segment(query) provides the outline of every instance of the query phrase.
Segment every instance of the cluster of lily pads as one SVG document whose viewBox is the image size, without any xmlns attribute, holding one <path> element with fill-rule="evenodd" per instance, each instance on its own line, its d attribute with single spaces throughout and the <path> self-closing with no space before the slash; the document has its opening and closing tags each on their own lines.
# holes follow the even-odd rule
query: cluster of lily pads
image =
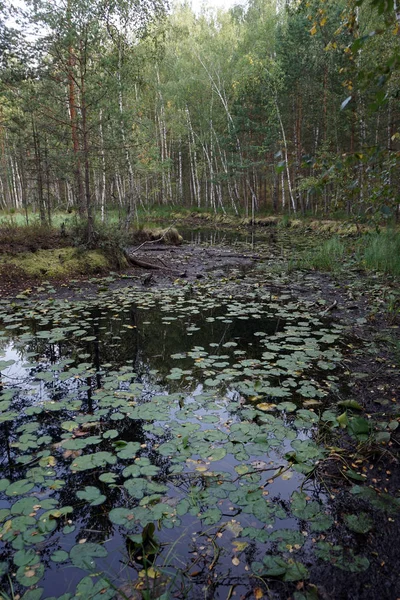
<svg viewBox="0 0 400 600">
<path fill-rule="evenodd" d="M 316 440 L 319 427 L 332 422 L 339 426 L 342 409 L 333 405 L 339 384 L 341 328 L 314 315 L 306 305 L 286 297 L 232 299 L 223 294 L 202 294 L 179 288 L 158 292 L 140 292 L 127 289 L 81 301 L 19 299 L 18 303 L 0 305 L 2 359 L 0 399 L 2 466 L 0 518 L 3 559 L 0 565 L 4 594 L 20 593 L 25 600 L 51 597 L 51 573 L 57 572 L 57 591 L 64 598 L 113 598 L 126 584 L 149 591 L 149 578 L 166 578 L 173 587 L 178 571 L 192 582 L 204 583 L 200 563 L 220 576 L 273 578 L 289 582 L 308 579 L 312 560 L 331 561 L 340 569 L 356 572 L 368 569 L 369 559 L 336 543 L 329 533 L 342 526 L 357 534 L 366 534 L 374 525 L 368 508 L 360 514 L 349 512 L 339 524 L 333 504 L 317 494 L 309 476 L 330 451 Z M 395 511 L 398 502 L 355 484 L 350 493 L 378 510 Z M 184 539 L 186 548 L 197 540 L 195 561 L 179 547 L 179 539 Z"/>
</svg>

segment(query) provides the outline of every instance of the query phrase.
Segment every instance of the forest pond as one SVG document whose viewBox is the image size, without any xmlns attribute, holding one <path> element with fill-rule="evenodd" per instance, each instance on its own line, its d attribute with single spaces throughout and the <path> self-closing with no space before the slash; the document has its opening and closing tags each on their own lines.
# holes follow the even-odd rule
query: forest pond
<svg viewBox="0 0 400 600">
<path fill-rule="evenodd" d="M 53 597 L 72 598 L 225 598 L 258 590 L 266 578 L 276 597 L 287 597 L 287 587 L 309 578 L 310 568 L 333 561 L 338 568 L 356 573 L 369 568 L 358 534 L 368 531 L 369 516 L 360 517 L 350 506 L 345 521 L 347 536 L 355 535 L 351 549 L 342 547 L 335 537 L 335 501 L 311 476 L 316 464 L 328 455 L 319 438 L 322 427 L 337 426 L 338 405 L 345 382 L 341 363 L 342 327 L 315 314 L 307 301 L 299 301 L 286 294 L 275 296 L 260 291 L 237 300 L 213 289 L 185 287 L 159 291 L 103 290 L 94 299 L 70 301 L 51 298 L 0 303 L 1 434 L 2 476 L 0 483 L 1 561 L 3 597 L 19 595 L 28 600 Z M 357 494 L 357 484 L 348 496 Z"/>
</svg>

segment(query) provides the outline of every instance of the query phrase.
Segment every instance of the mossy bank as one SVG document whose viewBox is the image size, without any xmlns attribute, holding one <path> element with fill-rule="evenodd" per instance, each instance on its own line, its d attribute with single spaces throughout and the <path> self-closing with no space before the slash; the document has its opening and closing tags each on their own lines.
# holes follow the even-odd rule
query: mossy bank
<svg viewBox="0 0 400 600">
<path fill-rule="evenodd" d="M 42 249 L 35 252 L 24 252 L 16 255 L 4 254 L 0 256 L 0 269 L 1 277 L 5 277 L 10 276 L 37 279 L 49 278 L 60 279 L 76 275 L 84 275 L 99 274 L 105 272 L 113 267 L 109 258 L 100 250 L 82 250 L 71 247 L 48 249 Z"/>
</svg>

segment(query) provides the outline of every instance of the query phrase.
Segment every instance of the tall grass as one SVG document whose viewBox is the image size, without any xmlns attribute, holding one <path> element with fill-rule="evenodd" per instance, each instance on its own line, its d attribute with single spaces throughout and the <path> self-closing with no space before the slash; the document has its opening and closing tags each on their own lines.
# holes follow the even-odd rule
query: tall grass
<svg viewBox="0 0 400 600">
<path fill-rule="evenodd" d="M 319 246 L 305 253 L 304 255 L 297 264 L 302 268 L 313 269 L 323 271 L 336 271 L 341 267 L 346 253 L 346 246 L 337 236 L 325 241 Z"/>
<path fill-rule="evenodd" d="M 364 237 L 359 253 L 362 264 L 366 269 L 379 271 L 388 274 L 396 276 L 400 276 L 400 231 L 389 230 L 384 232 L 371 234 Z"/>
</svg>

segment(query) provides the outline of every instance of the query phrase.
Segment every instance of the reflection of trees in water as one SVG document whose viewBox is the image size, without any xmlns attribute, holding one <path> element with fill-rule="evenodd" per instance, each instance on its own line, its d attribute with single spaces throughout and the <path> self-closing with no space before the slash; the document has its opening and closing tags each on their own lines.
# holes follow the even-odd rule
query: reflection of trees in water
<svg viewBox="0 0 400 600">
<path fill-rule="evenodd" d="M 245 348 L 249 358 L 260 356 L 260 350 L 255 346 L 248 345 L 254 341 L 253 334 L 261 328 L 265 332 L 275 333 L 276 323 L 274 319 L 245 320 L 232 318 L 230 323 L 225 323 L 217 317 L 227 316 L 227 306 L 219 306 L 202 310 L 200 302 L 186 306 L 184 311 L 176 312 L 172 299 L 171 304 L 163 307 L 158 305 L 147 310 L 134 306 L 121 308 L 120 310 L 96 307 L 83 311 L 84 316 L 78 311 L 69 311 L 64 329 L 68 326 L 81 324 L 84 335 L 77 336 L 70 332 L 65 331 L 65 339 L 56 343 L 49 343 L 47 339 L 35 338 L 27 343 L 18 341 L 18 335 L 13 334 L 16 349 L 22 353 L 37 352 L 39 362 L 38 370 L 45 369 L 47 364 L 53 365 L 62 358 L 71 358 L 77 366 L 83 360 L 91 363 L 97 374 L 95 386 L 100 387 L 101 383 L 99 372 L 103 364 L 111 364 L 114 369 L 129 364 L 140 377 L 145 376 L 152 369 L 157 369 L 162 380 L 177 363 L 170 356 L 177 353 L 190 351 L 195 346 L 201 346 L 207 349 L 210 343 L 217 344 L 212 350 L 212 354 L 225 354 L 230 352 L 221 345 L 233 339 L 238 343 L 237 349 Z M 35 321 L 30 321 L 31 331 L 35 332 L 52 329 L 51 323 L 41 326 Z M 189 358 L 186 362 L 186 369 L 194 365 Z M 175 316 L 175 321 L 166 322 L 169 316 Z M 206 317 L 214 317 L 214 322 L 207 322 Z M 63 326 L 56 322 L 55 327 L 63 330 Z M 192 326 L 197 329 L 188 332 L 187 328 Z M 90 341 L 85 341 L 84 337 L 95 337 Z"/>
<path fill-rule="evenodd" d="M 239 348 L 249 350 L 248 357 L 261 351 L 247 347 L 253 339 L 253 334 L 261 328 L 266 332 L 266 324 L 261 320 L 254 321 L 233 319 L 230 324 L 217 319 L 213 322 L 206 322 L 205 317 L 226 315 L 226 309 L 222 307 L 202 311 L 196 303 L 197 314 L 185 314 L 167 324 L 164 319 L 175 312 L 172 304 L 169 310 L 129 308 L 117 312 L 98 308 L 90 310 L 83 320 L 85 334 L 80 337 L 66 332 L 66 340 L 50 343 L 48 339 L 35 337 L 27 343 L 13 335 L 15 347 L 21 354 L 36 353 L 37 359 L 26 370 L 29 381 L 67 358 L 74 362 L 53 370 L 54 376 L 49 380 L 41 381 L 39 390 L 45 400 L 60 402 L 79 399 L 82 403 L 79 411 L 66 408 L 55 412 L 45 409 L 33 417 L 24 416 L 24 409 L 39 397 L 22 388 L 13 401 L 11 408 L 18 411 L 19 415 L 13 422 L 3 423 L 0 429 L 0 449 L 3 459 L 3 474 L 13 481 L 24 478 L 28 469 L 37 466 L 37 462 L 27 466 L 17 462 L 18 455 L 31 453 L 33 462 L 41 450 L 49 450 L 58 461 L 54 468 L 56 475 L 49 477 L 43 486 L 39 485 L 38 497 L 48 494 L 58 501 L 60 507 L 73 506 L 73 513 L 57 520 L 57 527 L 48 537 L 45 544 L 39 548 L 45 568 L 56 568 L 49 558 L 56 549 L 66 549 L 66 537 L 61 531 L 70 518 L 77 528 L 69 535 L 67 543 L 73 545 L 83 538 L 91 542 L 102 543 L 117 535 L 118 529 L 108 518 L 109 510 L 119 507 L 136 507 L 140 502 L 129 496 L 123 485 L 125 480 L 121 471 L 134 460 L 118 460 L 117 464 L 100 469 L 74 472 L 70 469 L 74 459 L 63 455 L 62 447 L 56 447 L 65 432 L 60 426 L 63 421 L 72 420 L 78 414 L 93 414 L 95 420 L 97 411 L 95 391 L 111 381 L 106 378 L 114 368 L 116 380 L 121 367 L 130 367 L 135 374 L 118 384 L 108 387 L 110 396 L 118 389 L 127 389 L 131 383 L 139 381 L 145 384 L 144 402 L 155 393 L 156 387 L 151 382 L 150 370 L 156 369 L 162 379 L 178 364 L 193 367 L 193 359 L 177 363 L 170 355 L 192 350 L 194 346 L 202 346 L 207 350 L 211 341 L 219 346 L 212 349 L 212 354 L 226 354 L 230 351 L 221 346 L 234 338 Z M 193 489 L 193 476 L 184 474 L 169 476 L 171 460 L 159 454 L 154 445 L 170 440 L 172 433 L 166 430 L 164 434 L 156 437 L 144 429 L 145 421 L 126 419 L 119 421 L 111 421 L 112 407 L 107 416 L 102 416 L 86 434 L 101 436 L 107 429 L 118 428 L 118 439 L 128 442 L 137 442 L 143 447 L 139 453 L 161 469 L 153 481 L 169 484 L 172 499 L 186 497 Z M 52 444 L 24 451 L 12 446 L 22 432 L 17 429 L 28 423 L 36 423 L 35 437 L 50 436 Z M 92 506 L 76 497 L 76 491 L 95 485 L 107 499 L 102 505 Z M 104 450 L 116 454 L 113 441 L 102 438 L 101 443 L 83 448 L 83 456 Z M 116 486 L 107 485 L 99 480 L 99 474 L 110 471 L 117 475 Z M 209 484 L 196 474 L 196 488 L 201 492 Z M 62 479 L 65 483 L 59 490 L 49 489 L 53 479 Z M 79 323 L 83 318 L 77 313 L 69 317 L 68 324 Z M 42 325 L 32 323 L 32 330 L 51 329 L 50 324 Z M 188 335 L 188 326 L 200 328 Z M 71 375 L 66 380 L 59 379 L 62 373 Z M 140 523 L 132 531 L 140 532 Z M 79 370 L 83 361 L 87 366 Z M 204 502 L 200 510 L 207 510 Z M 205 573 L 208 560 L 204 559 Z M 179 388 L 183 384 L 172 382 Z M 274 322 L 271 331 L 276 331 Z M 73 368 L 78 369 L 75 377 Z"/>
<path fill-rule="evenodd" d="M 38 485 L 40 489 L 32 494 L 42 498 L 42 489 L 46 496 L 53 479 L 62 479 L 66 483 L 60 490 L 50 492 L 51 497 L 57 500 L 59 507 L 73 506 L 73 513 L 57 520 L 57 528 L 47 537 L 46 542 L 34 547 L 40 550 L 41 559 L 46 568 L 60 568 L 50 561 L 50 556 L 58 549 L 67 549 L 65 536 L 61 531 L 70 519 L 77 527 L 75 531 L 69 535 L 69 544 L 73 545 L 83 538 L 89 542 L 104 543 L 115 535 L 117 528 L 109 519 L 108 515 L 112 508 L 130 506 L 135 508 L 140 502 L 130 497 L 122 486 L 125 479 L 122 475 L 122 470 L 134 460 L 119 460 L 117 464 L 100 469 L 74 472 L 70 469 L 74 458 L 64 458 L 61 449 L 52 449 L 52 455 L 56 457 L 58 463 L 53 467 L 56 472 L 55 476 L 48 478 L 44 486 Z M 51 435 L 53 442 L 58 442 L 63 432 L 59 425 L 65 420 L 71 417 L 71 413 L 66 410 L 56 412 L 44 412 L 36 416 L 37 435 Z M 119 433 L 118 439 L 137 442 L 146 446 L 147 434 L 143 429 L 144 422 L 127 420 L 118 423 Z M 12 480 L 16 481 L 24 478 L 28 468 L 33 467 L 38 463 L 26 466 L 15 461 L 23 453 L 16 448 L 9 459 L 3 459 L 3 471 L 4 477 L 9 470 L 13 475 Z M 95 485 L 106 497 L 106 501 L 101 505 L 93 507 L 76 497 L 76 491 Z M 169 464 L 169 460 L 146 449 L 141 452 L 150 458 L 157 455 L 157 466 L 161 467 L 160 476 L 154 477 L 154 481 L 165 479 Z M 99 445 L 86 447 L 83 454 L 89 454 L 100 451 L 115 452 L 113 441 L 103 439 Z M 104 483 L 98 479 L 101 472 L 113 471 L 117 476 L 115 488 Z M 111 423 L 107 420 L 88 431 L 88 435 L 100 435 Z M 5 422 L 1 429 L 1 447 L 3 456 L 9 428 L 9 424 Z M 30 421 L 25 417 L 20 417 L 10 428 L 14 429 L 12 439 L 17 440 L 15 429 Z M 10 560 L 15 551 L 8 545 L 3 558 Z M 37 453 L 32 450 L 32 461 Z M 21 588 L 17 585 L 15 590 L 23 592 Z M 135 530 L 140 531 L 139 523 Z M 111 421 L 113 427 L 117 424 Z"/>
</svg>

